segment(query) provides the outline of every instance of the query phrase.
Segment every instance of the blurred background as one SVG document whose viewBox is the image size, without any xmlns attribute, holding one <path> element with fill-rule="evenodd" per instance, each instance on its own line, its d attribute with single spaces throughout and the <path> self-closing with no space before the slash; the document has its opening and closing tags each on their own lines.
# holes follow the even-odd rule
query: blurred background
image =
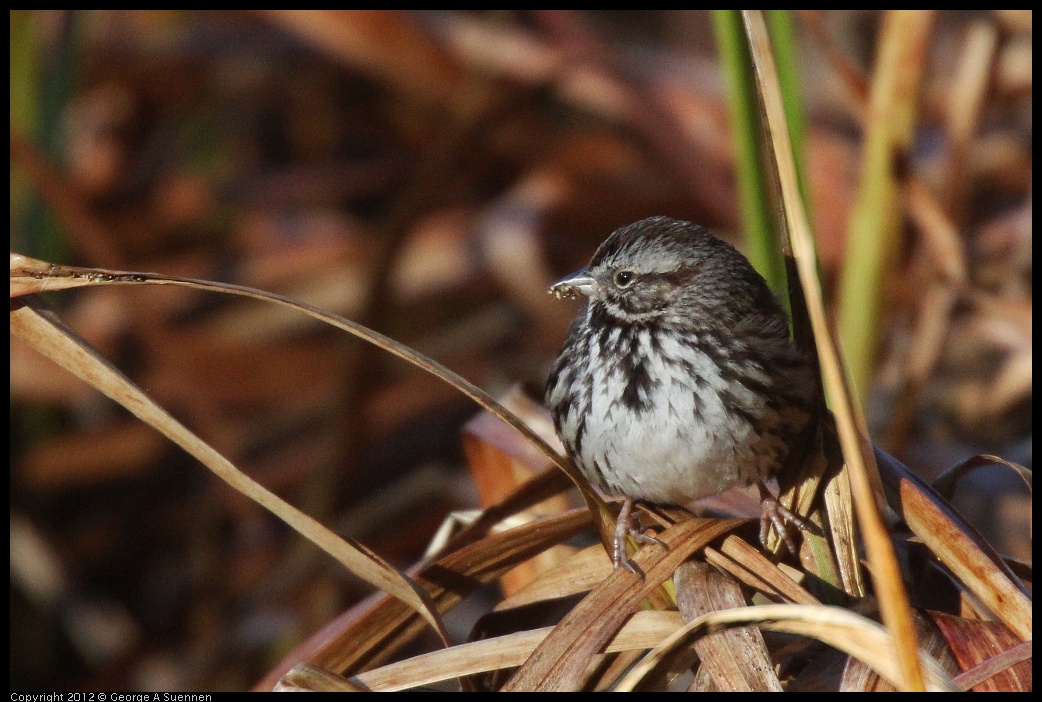
<svg viewBox="0 0 1042 702">
<path fill-rule="evenodd" d="M 597 12 L 352 12 L 11 11 L 11 250 L 51 262 L 171 274 L 241 284 L 290 295 L 365 324 L 434 358 L 495 395 L 521 391 L 536 401 L 575 309 L 544 292 L 555 279 L 582 266 L 613 228 L 657 213 L 695 221 L 744 248 L 728 90 L 711 14 L 697 11 Z M 246 690 L 302 639 L 371 590 L 131 415 L 15 340 L 11 341 L 11 685 L 14 690 Z M 1031 277 L 1032 23 L 1030 11 L 938 13 L 929 23 L 908 150 L 892 165 L 898 238 L 881 290 L 860 293 L 880 303 L 866 405 L 874 438 L 929 480 L 974 454 L 991 453 L 1031 468 Z M 480 506 L 462 447 L 461 429 L 478 408 L 448 385 L 331 329 L 269 305 L 177 288 L 115 287 L 65 292 L 46 299 L 71 326 L 171 413 L 251 476 L 316 518 L 403 568 L 418 560 L 448 512 Z M 851 214 L 863 196 L 869 94 L 884 15 L 863 10 L 791 14 L 805 127 L 802 159 L 827 304 L 832 308 L 850 264 Z M 1004 554 L 1030 559 L 1030 495 L 1007 468 L 975 471 L 961 481 L 956 503 Z"/>
</svg>

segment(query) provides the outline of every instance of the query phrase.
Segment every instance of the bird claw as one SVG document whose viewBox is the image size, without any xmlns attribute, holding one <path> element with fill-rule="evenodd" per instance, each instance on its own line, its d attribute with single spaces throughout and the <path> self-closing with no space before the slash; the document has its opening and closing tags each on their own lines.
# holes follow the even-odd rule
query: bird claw
<svg viewBox="0 0 1042 702">
<path fill-rule="evenodd" d="M 640 544 L 656 544 L 668 550 L 668 545 L 656 537 L 645 533 L 640 529 L 639 524 L 633 512 L 634 501 L 629 498 L 625 498 L 617 520 L 613 543 L 613 562 L 614 568 L 624 567 L 642 579 L 645 575 L 640 569 L 626 554 L 626 537 L 630 536 Z"/>
<path fill-rule="evenodd" d="M 761 500 L 760 537 L 761 544 L 766 548 L 768 541 L 770 529 L 772 525 L 786 545 L 790 553 L 794 555 L 798 554 L 798 547 L 789 528 L 790 523 L 794 525 L 801 531 L 814 531 L 814 527 L 807 521 L 784 506 L 761 483 L 759 487 Z"/>
</svg>

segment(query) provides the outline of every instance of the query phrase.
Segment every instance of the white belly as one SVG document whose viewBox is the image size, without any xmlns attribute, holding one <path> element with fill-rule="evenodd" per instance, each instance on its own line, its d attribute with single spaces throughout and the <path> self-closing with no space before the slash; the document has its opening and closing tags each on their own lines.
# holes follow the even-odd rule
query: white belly
<svg viewBox="0 0 1042 702">
<path fill-rule="evenodd" d="M 638 337 L 639 347 L 652 379 L 649 391 L 640 396 L 651 401 L 642 409 L 630 408 L 621 396 L 625 383 L 621 370 L 617 367 L 606 382 L 594 383 L 580 457 L 587 474 L 597 480 L 590 468 L 596 465 L 605 477 L 603 486 L 613 492 L 653 502 L 679 504 L 757 481 L 762 477 L 753 448 L 757 438 L 744 417 L 760 417 L 767 410 L 758 395 L 741 386 L 725 385 L 715 364 L 705 354 L 664 341 L 661 355 L 667 359 L 681 355 L 691 363 L 684 367 L 647 352 L 647 338 Z"/>
</svg>

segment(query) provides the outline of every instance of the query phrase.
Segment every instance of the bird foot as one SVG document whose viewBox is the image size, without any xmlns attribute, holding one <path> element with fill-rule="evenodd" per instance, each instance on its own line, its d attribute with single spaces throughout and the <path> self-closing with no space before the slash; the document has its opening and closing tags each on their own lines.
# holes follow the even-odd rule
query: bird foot
<svg viewBox="0 0 1042 702">
<path fill-rule="evenodd" d="M 800 531 L 816 531 L 813 526 L 801 517 L 782 505 L 761 482 L 758 486 L 761 500 L 760 539 L 762 545 L 766 548 L 771 527 L 773 526 L 786 545 L 790 553 L 794 555 L 798 554 L 798 548 L 789 525 L 795 525 Z"/>
<path fill-rule="evenodd" d="M 626 554 L 626 537 L 629 536 L 635 539 L 639 544 L 658 544 L 664 548 L 668 548 L 667 544 L 654 536 L 646 534 L 639 526 L 639 522 L 633 512 L 634 502 L 631 498 L 625 498 L 616 523 L 613 546 L 613 562 L 615 570 L 622 566 L 643 579 L 644 574 Z"/>
</svg>

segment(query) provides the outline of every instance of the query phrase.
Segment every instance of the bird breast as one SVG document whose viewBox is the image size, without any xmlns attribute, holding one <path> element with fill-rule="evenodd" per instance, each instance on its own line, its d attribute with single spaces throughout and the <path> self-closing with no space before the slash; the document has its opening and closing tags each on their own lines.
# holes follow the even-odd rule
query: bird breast
<svg viewBox="0 0 1042 702">
<path fill-rule="evenodd" d="M 587 374 L 589 405 L 581 429 L 572 422 L 584 435 L 578 438 L 578 461 L 589 477 L 611 492 L 654 502 L 680 504 L 759 480 L 770 466 L 764 466 L 764 445 L 752 424 L 771 411 L 757 394 L 722 377 L 717 363 L 697 347 L 697 339 L 678 340 L 673 336 L 642 329 L 634 331 L 626 344 L 620 343 L 626 332 L 616 327 L 606 344 L 597 341 L 586 346 L 592 365 L 606 370 Z"/>
</svg>

